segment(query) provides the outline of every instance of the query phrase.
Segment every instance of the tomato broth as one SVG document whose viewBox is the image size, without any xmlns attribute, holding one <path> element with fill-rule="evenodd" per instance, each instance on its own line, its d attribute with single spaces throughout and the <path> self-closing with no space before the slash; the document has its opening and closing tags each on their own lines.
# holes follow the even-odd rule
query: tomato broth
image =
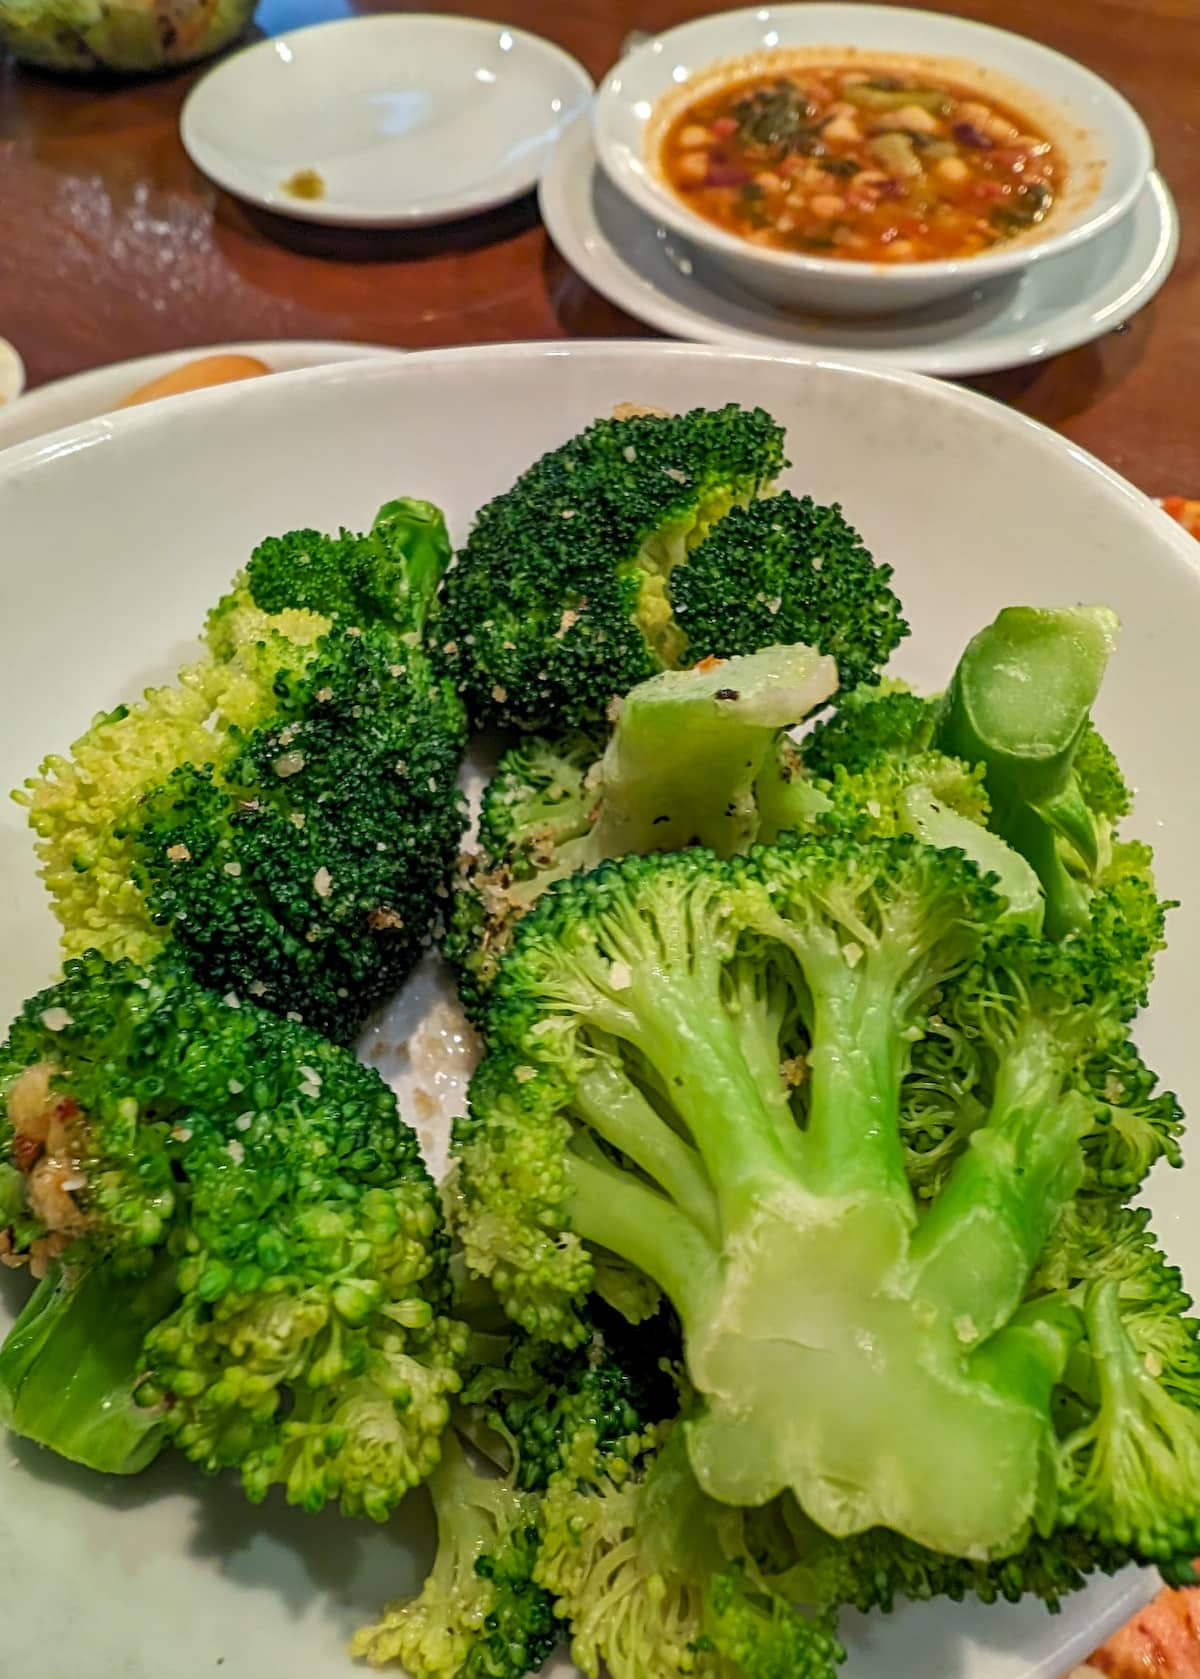
<svg viewBox="0 0 1200 1679">
<path fill-rule="evenodd" d="M 677 115 L 662 138 L 661 165 L 664 178 L 692 210 L 753 244 L 790 252 L 876 263 L 961 259 L 985 251 L 1043 222 L 1064 185 L 1061 154 L 1035 124 L 989 95 L 925 74 L 897 75 L 857 64 L 853 67 L 824 66 L 741 79 L 700 96 Z"/>
</svg>

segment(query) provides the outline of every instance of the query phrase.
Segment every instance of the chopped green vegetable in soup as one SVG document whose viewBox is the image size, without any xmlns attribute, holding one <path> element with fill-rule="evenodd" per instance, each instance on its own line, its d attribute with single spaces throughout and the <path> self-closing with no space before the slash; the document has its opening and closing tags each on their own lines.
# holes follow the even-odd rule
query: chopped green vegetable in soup
<svg viewBox="0 0 1200 1679">
<path fill-rule="evenodd" d="M 1012 109 L 955 84 L 857 69 L 826 67 L 734 82 L 695 101 L 673 121 L 662 144 L 661 165 L 667 181 L 697 213 L 755 244 L 801 253 L 818 253 L 871 262 L 927 261 L 976 255 L 1044 221 L 1063 185 L 1062 162 L 1052 143 Z"/>
</svg>

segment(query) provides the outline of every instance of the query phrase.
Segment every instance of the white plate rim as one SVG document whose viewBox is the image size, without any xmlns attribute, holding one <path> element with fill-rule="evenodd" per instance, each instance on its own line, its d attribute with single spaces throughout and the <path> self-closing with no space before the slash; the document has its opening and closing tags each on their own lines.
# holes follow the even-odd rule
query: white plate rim
<svg viewBox="0 0 1200 1679">
<path fill-rule="evenodd" d="M 414 209 L 399 205 L 388 211 L 365 210 L 330 198 L 282 200 L 278 194 L 255 189 L 249 178 L 212 167 L 215 160 L 195 131 L 196 115 L 217 79 L 235 63 L 254 53 L 266 56 L 279 45 L 320 32 L 359 30 L 361 26 L 396 33 L 413 24 L 439 24 L 454 32 L 493 35 L 497 29 L 506 31 L 525 49 L 554 64 L 578 87 L 581 108 L 591 102 L 596 85 L 580 61 L 557 43 L 532 31 L 466 14 L 406 12 L 369 13 L 301 25 L 255 43 L 222 60 L 199 79 L 184 99 L 179 118 L 179 137 L 193 164 L 209 179 L 236 198 L 290 219 L 340 227 L 383 228 L 415 228 L 463 219 L 512 202 L 536 186 L 546 159 L 534 156 L 519 186 L 488 187 L 485 179 L 474 192 L 430 201 Z M 564 125 L 573 113 L 564 113 Z"/>
<path fill-rule="evenodd" d="M 1158 503 L 1113 468 L 1042 421 L 969 388 L 914 369 L 818 347 L 725 344 L 685 340 L 617 337 L 524 340 L 440 347 L 410 351 L 401 358 L 406 369 L 494 360 L 518 364 L 524 360 L 607 358 L 635 354 L 668 360 L 689 358 L 824 369 L 921 388 L 931 400 L 989 416 L 989 423 L 1003 429 L 1033 433 L 1044 447 L 1062 451 L 1105 482 L 1109 491 L 1143 509 L 1153 509 L 1155 529 L 1161 542 L 1165 523 L 1170 539 L 1189 570 L 1200 574 L 1200 544 L 1175 521 L 1164 517 Z M 123 432 L 158 423 L 157 404 L 145 404 L 75 423 L 0 453 L 0 486 L 48 458 L 87 448 L 118 443 Z M 387 356 L 296 369 L 270 376 L 270 387 L 302 389 L 308 385 L 388 378 L 391 374 Z M 268 383 L 264 380 L 247 380 L 186 392 L 171 399 L 172 413 L 208 406 L 216 412 Z"/>
<path fill-rule="evenodd" d="M 597 175 L 610 185 L 599 158 L 589 124 L 582 116 L 563 131 L 539 186 L 539 207 L 546 229 L 563 259 L 597 292 L 635 318 L 677 338 L 733 349 L 805 351 L 803 340 L 774 338 L 765 323 L 763 333 L 724 324 L 705 313 L 701 305 L 680 305 L 664 293 L 602 234 L 590 210 L 590 194 Z M 1153 299 L 1173 270 L 1179 249 L 1180 221 L 1174 198 L 1160 172 L 1152 169 L 1143 191 L 1158 207 L 1160 226 L 1158 245 L 1141 281 L 1116 298 L 1101 326 L 1080 331 L 1040 332 L 1035 342 L 1018 351 L 1012 343 L 1019 335 L 997 338 L 989 354 L 987 342 L 958 350 L 937 346 L 869 351 L 848 346 L 808 346 L 813 355 L 829 354 L 846 361 L 903 369 L 916 374 L 947 378 L 975 376 L 1043 360 L 1081 346 L 1123 324 Z M 588 224 L 588 235 L 603 240 L 604 260 L 596 260 L 579 225 L 582 217 Z M 766 324 L 773 307 L 744 290 L 746 308 L 761 310 Z M 650 221 L 630 199 L 623 199 L 628 211 Z M 849 318 L 842 324 L 851 332 L 855 323 Z M 1137 214 L 1141 199 L 1126 214 Z"/>
<path fill-rule="evenodd" d="M 0 408 L 0 451 L 41 434 L 28 431 L 43 409 L 54 409 L 62 399 L 78 397 L 82 410 L 75 416 L 50 422 L 42 431 L 57 431 L 112 411 L 115 403 L 141 386 L 189 361 L 212 356 L 242 355 L 268 363 L 282 356 L 289 364 L 271 371 L 271 376 L 347 361 L 405 355 L 403 347 L 347 340 L 304 340 L 280 339 L 196 345 L 161 351 L 99 365 L 40 384 Z M 6 431 L 20 430 L 18 442 L 6 442 Z M 96 392 L 101 406 L 91 405 Z"/>
</svg>

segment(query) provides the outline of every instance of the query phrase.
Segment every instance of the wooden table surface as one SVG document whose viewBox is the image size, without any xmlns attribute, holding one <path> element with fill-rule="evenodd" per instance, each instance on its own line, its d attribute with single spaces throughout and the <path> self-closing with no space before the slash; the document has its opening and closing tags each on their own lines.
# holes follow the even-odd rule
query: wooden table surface
<svg viewBox="0 0 1200 1679">
<path fill-rule="evenodd" d="M 17 344 L 32 384 L 138 354 L 195 344 L 274 338 L 358 339 L 412 347 L 535 338 L 648 335 L 648 330 L 600 298 L 562 261 L 540 224 L 532 198 L 467 224 L 400 235 L 347 236 L 254 215 L 209 184 L 191 165 L 179 142 L 176 116 L 196 72 L 125 85 L 74 84 L 0 65 L 0 332 Z M 1122 330 L 1052 361 L 977 380 L 978 387 L 1063 431 L 1153 494 L 1200 491 L 1196 380 L 1200 381 L 1200 4 L 1191 0 L 924 0 L 1037 38 L 1093 67 L 1125 93 L 1146 119 L 1184 222 L 1179 264 L 1157 299 Z M 596 78 L 612 63 L 628 30 L 656 30 L 715 7 L 677 0 L 505 0 L 503 20 L 550 36 L 579 58 Z M 263 0 L 257 24 L 267 34 L 355 9 L 353 0 Z M 417 0 L 418 10 L 463 10 L 462 1 Z"/>
</svg>

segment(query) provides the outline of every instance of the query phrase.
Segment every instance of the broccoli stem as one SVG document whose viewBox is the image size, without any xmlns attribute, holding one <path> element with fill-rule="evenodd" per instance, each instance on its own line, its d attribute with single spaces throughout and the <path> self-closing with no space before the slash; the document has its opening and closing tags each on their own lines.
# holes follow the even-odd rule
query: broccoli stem
<svg viewBox="0 0 1200 1679">
<path fill-rule="evenodd" d="M 989 825 L 1024 856 L 1038 873 L 1046 899 L 1046 932 L 1056 939 L 1088 925 L 1087 895 L 1064 867 L 1056 842 L 1060 834 L 1090 867 L 1095 863 L 1098 841 L 1094 823 L 1074 778 L 1074 763 L 1115 642 L 1117 619 L 1107 608 L 1079 607 L 1066 609 L 1008 608 L 968 644 L 942 700 L 933 745 L 972 764 L 984 763 L 991 810 Z"/>
<path fill-rule="evenodd" d="M 754 785 L 768 763 L 776 758 L 779 731 L 804 719 L 836 691 L 838 678 L 834 661 L 805 646 L 771 647 L 758 653 L 688 671 L 664 673 L 633 689 L 622 703 L 614 732 L 601 762 L 600 813 L 587 845 L 590 861 L 634 853 L 676 850 L 697 843 L 727 857 L 744 850 L 757 838 L 759 819 Z"/>
<path fill-rule="evenodd" d="M 1062 1043 L 1040 1024 L 1031 1021 L 999 1066 L 991 1111 L 986 1125 L 974 1134 L 913 1239 L 911 1254 L 919 1269 L 922 1292 L 962 1325 L 964 1342 L 978 1341 L 1003 1325 L 1018 1307 L 1031 1271 L 1062 1205 L 1073 1195 L 1083 1177 L 1081 1140 L 1092 1122 L 1085 1099 L 1072 1093 L 1061 1095 L 1064 1072 Z"/>
<path fill-rule="evenodd" d="M 692 1221 L 659 1193 L 622 1173 L 573 1154 L 569 1165 L 572 1188 L 571 1224 L 583 1239 L 616 1253 L 649 1275 L 669 1297 L 685 1321 L 697 1321 L 711 1303 L 720 1275 L 718 1251 Z"/>
<path fill-rule="evenodd" d="M 145 1277 L 119 1277 L 106 1265 L 82 1270 L 60 1262 L 51 1267 L 32 1295 L 0 1349 L 0 1423 L 75 1462 L 102 1473 L 125 1474 L 139 1473 L 157 1454 L 165 1440 L 165 1418 L 159 1407 L 139 1406 L 134 1396 L 145 1334 L 168 1313 L 179 1298 L 174 1264 L 162 1257 Z"/>
<path fill-rule="evenodd" d="M 816 1001 L 814 1043 L 809 1055 L 812 1089 L 806 1140 L 809 1156 L 809 1181 L 824 1194 L 868 1191 L 882 1195 L 903 1210 L 906 1222 L 913 1222 L 915 1212 L 906 1177 L 904 1152 L 899 1130 L 900 1071 L 893 1042 L 885 1024 L 891 1012 L 888 994 L 878 995 L 869 980 L 860 995 L 823 994 Z"/>
<path fill-rule="evenodd" d="M 387 503 L 379 510 L 372 527 L 372 534 L 382 540 L 386 547 L 404 560 L 405 582 L 402 601 L 397 601 L 397 615 L 406 619 L 417 637 L 423 634 L 425 623 L 452 554 L 443 515 L 433 503 L 413 498 L 400 498 Z"/>
<path fill-rule="evenodd" d="M 661 1186 L 698 1228 L 715 1245 L 721 1238 L 715 1196 L 699 1155 L 656 1114 L 648 1101 L 616 1067 L 598 1057 L 580 1077 L 576 1089 L 576 1104 L 583 1118 L 599 1136 L 620 1150 Z"/>
</svg>

